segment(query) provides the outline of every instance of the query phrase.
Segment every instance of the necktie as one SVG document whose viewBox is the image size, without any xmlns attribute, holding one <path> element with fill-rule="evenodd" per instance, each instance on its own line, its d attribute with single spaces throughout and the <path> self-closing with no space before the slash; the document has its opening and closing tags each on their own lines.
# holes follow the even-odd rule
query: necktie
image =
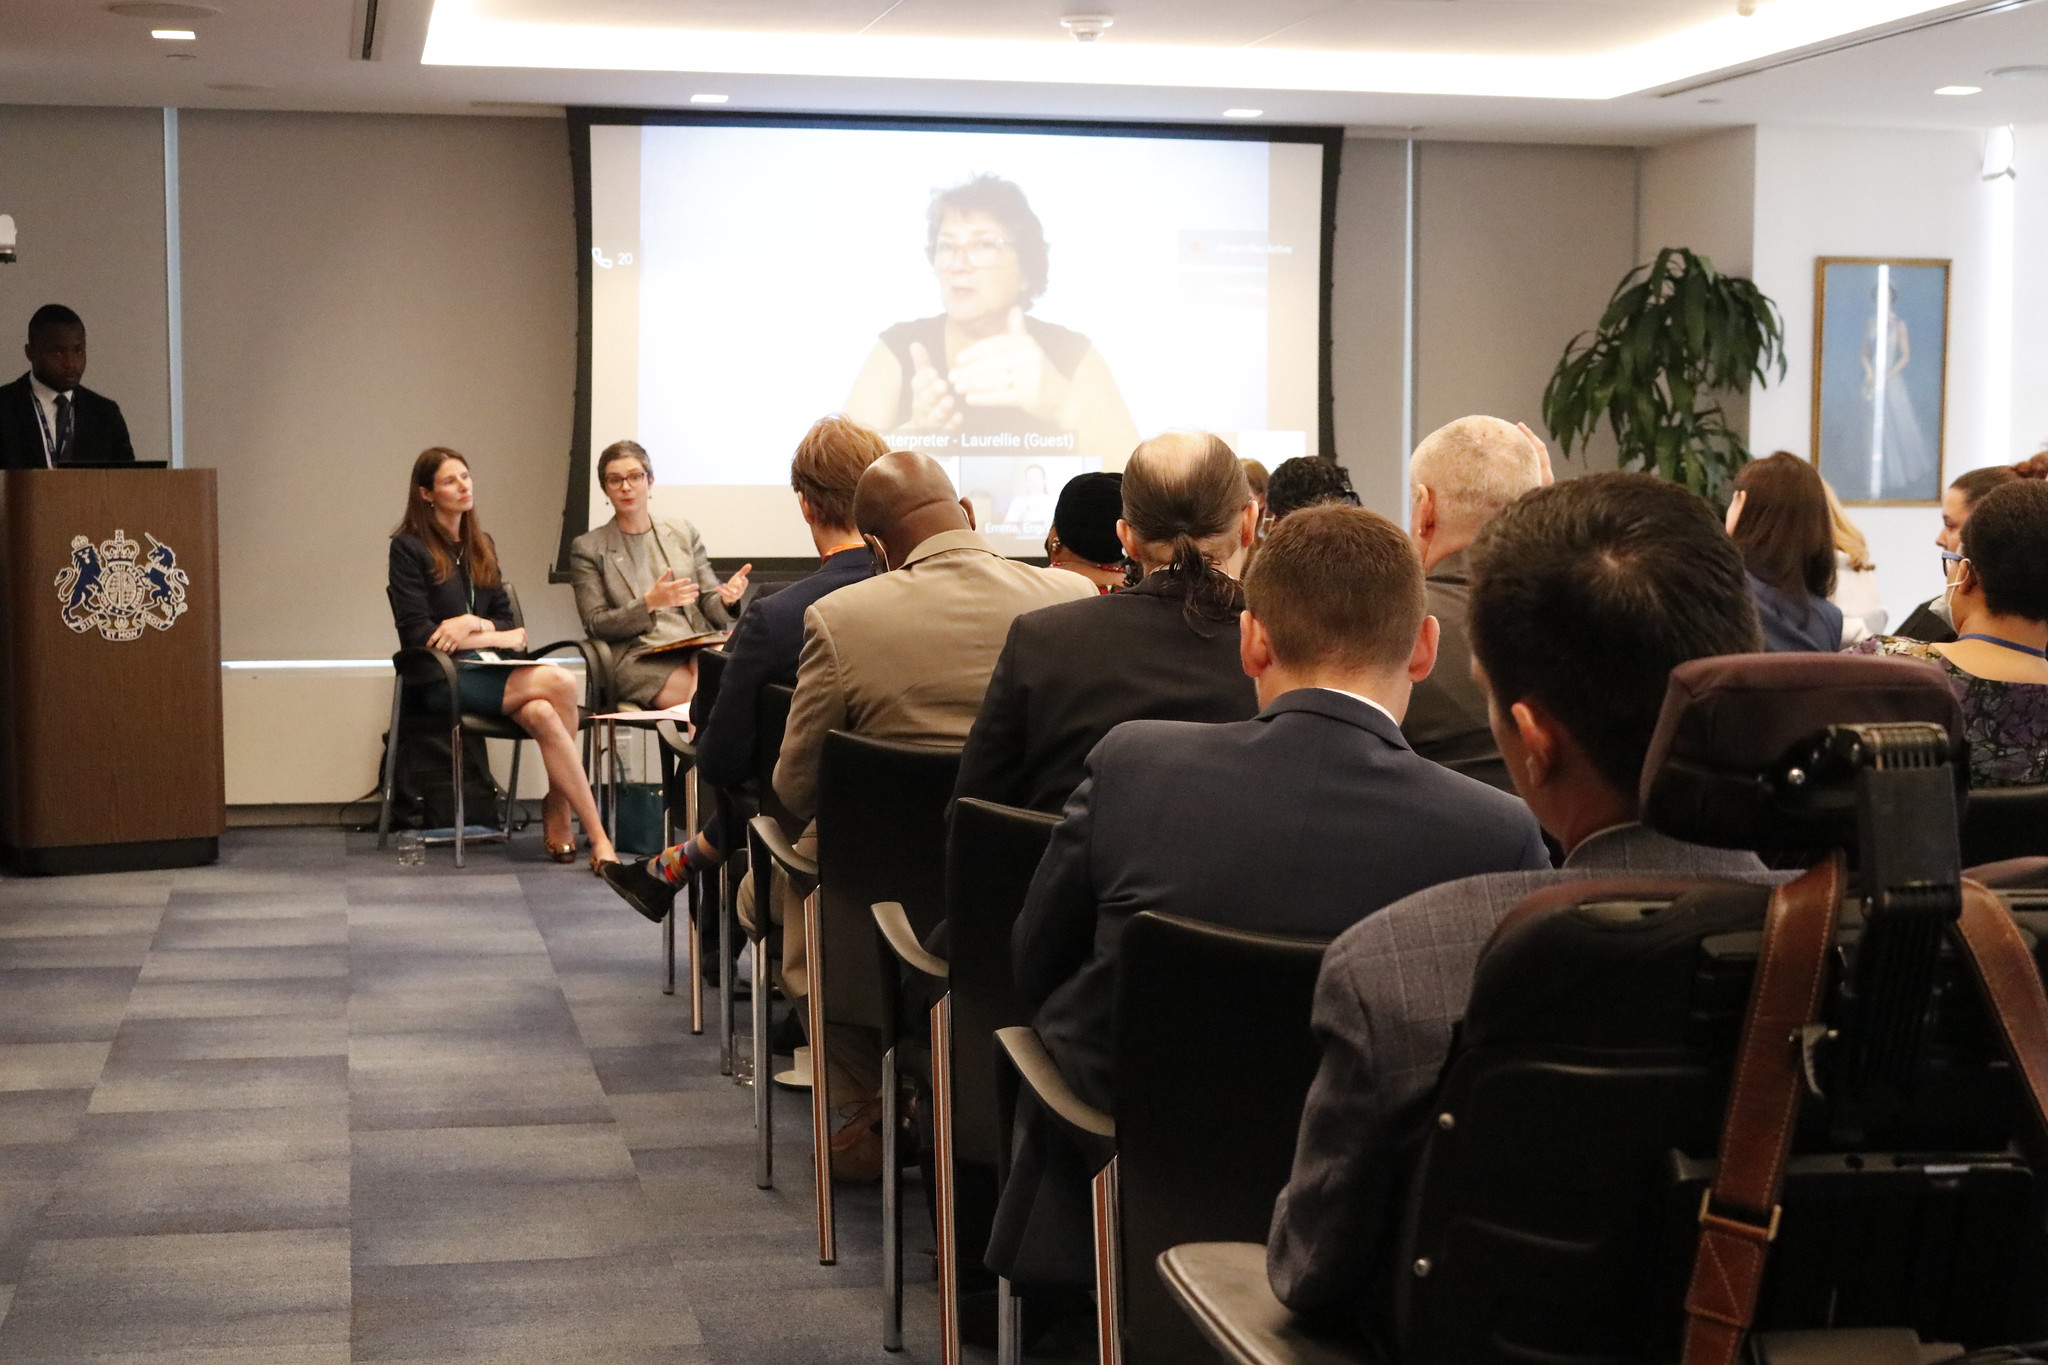
<svg viewBox="0 0 2048 1365">
<path fill-rule="evenodd" d="M 51 458 L 52 465 L 67 459 L 73 433 L 72 401 L 68 395 L 60 394 L 55 401 L 55 433 Z"/>
</svg>

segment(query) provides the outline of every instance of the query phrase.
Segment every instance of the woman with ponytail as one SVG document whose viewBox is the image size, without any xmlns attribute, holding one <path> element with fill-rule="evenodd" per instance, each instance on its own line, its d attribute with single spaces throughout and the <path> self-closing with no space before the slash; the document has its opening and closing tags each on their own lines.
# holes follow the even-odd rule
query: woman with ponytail
<svg viewBox="0 0 2048 1365">
<path fill-rule="evenodd" d="M 1258 711 L 1255 690 L 1239 663 L 1237 618 L 1244 606 L 1238 579 L 1255 532 L 1257 511 L 1243 467 L 1226 442 L 1206 433 L 1170 433 L 1139 445 L 1123 472 L 1118 539 L 1141 578 L 1127 590 L 1030 612 L 1015 620 L 964 752 L 956 794 L 1057 813 L 1084 776 L 1087 754 L 1111 728 L 1127 720 L 1162 719 L 1220 722 L 1248 719 Z"/>
</svg>

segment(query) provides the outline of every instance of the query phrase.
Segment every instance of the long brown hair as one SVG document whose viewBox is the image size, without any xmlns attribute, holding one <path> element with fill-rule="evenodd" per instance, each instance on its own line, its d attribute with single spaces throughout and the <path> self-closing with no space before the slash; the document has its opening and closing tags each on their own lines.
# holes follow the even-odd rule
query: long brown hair
<svg viewBox="0 0 2048 1365">
<path fill-rule="evenodd" d="M 445 447 L 431 447 L 421 452 L 412 468 L 404 516 L 392 535 L 411 534 L 426 546 L 432 559 L 434 580 L 442 583 L 452 575 L 458 558 L 467 566 L 469 582 L 476 587 L 498 587 L 501 579 L 492 539 L 482 529 L 474 510 L 461 515 L 459 545 L 447 537 L 435 516 L 431 500 L 420 496 L 423 491 L 431 496 L 440 467 L 448 460 L 456 460 L 469 469 L 469 461 L 461 453 Z"/>
<path fill-rule="evenodd" d="M 1778 591 L 1824 598 L 1834 590 L 1836 567 L 1834 539 L 1825 486 L 1813 464 L 1791 453 L 1782 451 L 1744 465 L 1735 478 L 1734 488 L 1747 494 L 1744 510 L 1732 535 L 1748 570 Z"/>
</svg>

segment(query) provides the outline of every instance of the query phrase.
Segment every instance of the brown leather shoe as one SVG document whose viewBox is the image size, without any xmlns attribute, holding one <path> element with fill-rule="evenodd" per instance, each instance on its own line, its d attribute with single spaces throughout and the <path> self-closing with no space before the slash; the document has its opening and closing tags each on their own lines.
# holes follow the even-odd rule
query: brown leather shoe
<svg viewBox="0 0 2048 1365">
<path fill-rule="evenodd" d="M 881 1179 L 883 1160 L 883 1147 L 881 1125 L 882 1104 L 880 1097 L 864 1103 L 854 1118 L 830 1138 L 829 1147 L 832 1176 L 835 1182 L 851 1184 L 875 1184 Z"/>
</svg>

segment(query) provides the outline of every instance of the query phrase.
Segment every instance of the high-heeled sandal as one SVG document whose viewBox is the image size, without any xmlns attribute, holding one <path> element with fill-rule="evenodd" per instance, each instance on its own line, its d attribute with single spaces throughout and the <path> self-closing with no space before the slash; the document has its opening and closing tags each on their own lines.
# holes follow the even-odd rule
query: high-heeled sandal
<svg viewBox="0 0 2048 1365">
<path fill-rule="evenodd" d="M 546 808 L 552 802 L 544 802 L 543 811 L 543 842 L 545 850 L 551 859 L 558 864 L 567 864 L 575 861 L 576 851 L 575 833 L 574 826 L 569 821 L 569 813 L 565 808 L 562 813 L 564 823 L 567 827 L 569 836 L 566 842 L 558 844 L 547 837 L 545 828 L 550 811 Z"/>
<path fill-rule="evenodd" d="M 602 867 L 608 864 L 619 864 L 622 860 L 615 855 L 613 857 L 601 859 L 594 849 L 590 855 L 590 869 L 593 875 L 602 877 Z"/>
</svg>

